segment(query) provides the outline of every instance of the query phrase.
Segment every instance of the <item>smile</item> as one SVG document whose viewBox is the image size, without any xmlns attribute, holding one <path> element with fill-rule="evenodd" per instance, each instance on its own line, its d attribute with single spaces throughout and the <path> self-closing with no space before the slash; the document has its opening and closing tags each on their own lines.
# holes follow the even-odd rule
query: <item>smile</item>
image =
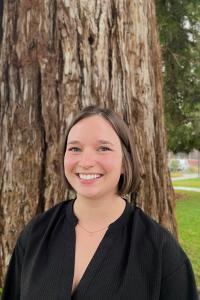
<svg viewBox="0 0 200 300">
<path fill-rule="evenodd" d="M 77 176 L 81 179 L 86 180 L 90 180 L 99 178 L 103 176 L 104 175 L 98 174 L 86 174 L 78 173 Z"/>
</svg>

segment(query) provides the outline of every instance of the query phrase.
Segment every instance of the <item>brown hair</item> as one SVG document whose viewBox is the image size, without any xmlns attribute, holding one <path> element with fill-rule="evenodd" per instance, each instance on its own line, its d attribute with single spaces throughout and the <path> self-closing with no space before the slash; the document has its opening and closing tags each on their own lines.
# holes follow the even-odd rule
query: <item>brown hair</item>
<svg viewBox="0 0 200 300">
<path fill-rule="evenodd" d="M 122 196 L 129 195 L 131 201 L 136 199 L 138 188 L 139 188 L 140 180 L 139 166 L 133 141 L 130 135 L 128 127 L 124 121 L 113 111 L 107 108 L 103 108 L 96 106 L 91 105 L 91 106 L 86 107 L 82 110 L 76 115 L 67 129 L 66 135 L 63 147 L 62 159 L 63 159 L 66 151 L 68 135 L 72 127 L 81 120 L 91 116 L 98 115 L 102 116 L 105 120 L 109 122 L 109 123 L 115 131 L 119 138 L 121 142 L 122 151 L 123 155 L 123 162 L 124 174 L 121 174 L 118 185 L 118 195 Z M 70 184 L 64 174 L 64 165 L 62 161 L 62 174 L 64 178 L 65 185 L 68 189 L 73 190 L 72 186 Z"/>
</svg>

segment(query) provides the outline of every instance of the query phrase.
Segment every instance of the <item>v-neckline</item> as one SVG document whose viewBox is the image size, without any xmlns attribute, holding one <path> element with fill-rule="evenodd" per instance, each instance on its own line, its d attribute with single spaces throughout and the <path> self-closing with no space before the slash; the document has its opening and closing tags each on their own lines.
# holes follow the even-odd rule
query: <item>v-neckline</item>
<svg viewBox="0 0 200 300">
<path fill-rule="evenodd" d="M 113 222 L 108 226 L 108 230 L 112 232 L 116 231 L 116 230 L 124 225 L 125 222 L 126 224 L 127 217 L 129 214 L 131 209 L 134 205 L 133 203 L 129 203 L 126 198 L 122 198 L 125 202 L 126 204 L 124 209 L 121 215 Z M 78 218 L 77 217 L 74 213 L 74 209 L 73 208 L 76 197 L 75 199 L 69 200 L 69 202 L 66 213 L 66 216 L 69 222 L 75 226 L 76 226 L 78 222 Z"/>
<path fill-rule="evenodd" d="M 112 242 L 115 237 L 113 234 L 109 234 L 107 230 L 90 261 L 87 266 L 85 270 L 85 271 L 80 279 L 78 284 L 75 289 L 71 295 L 71 296 L 73 300 L 74 300 L 77 296 L 79 300 L 85 293 L 91 281 L 100 267 L 103 260 L 106 255 L 111 247 L 113 243 Z M 75 267 L 75 259 L 73 263 Z M 73 281 L 73 275 L 72 277 L 72 283 Z M 74 271 L 73 274 L 74 276 Z"/>
<path fill-rule="evenodd" d="M 129 215 L 131 211 L 131 206 L 125 198 L 126 205 L 122 213 L 119 218 L 109 225 L 108 229 L 102 239 L 95 252 L 86 268 L 84 273 L 80 279 L 78 284 L 72 294 L 71 293 L 73 281 L 75 264 L 75 246 L 76 238 L 75 227 L 78 223 L 78 219 L 74 213 L 73 209 L 74 201 L 77 199 L 72 199 L 74 200 L 70 200 L 67 206 L 66 215 L 67 225 L 72 224 L 66 227 L 66 232 L 68 236 L 65 241 L 65 251 L 64 255 L 63 268 L 64 278 L 67 278 L 67 298 L 72 300 L 81 299 L 85 294 L 92 280 L 95 276 L 101 266 L 104 259 L 111 249 L 113 242 L 118 236 L 119 229 L 125 224 Z"/>
</svg>

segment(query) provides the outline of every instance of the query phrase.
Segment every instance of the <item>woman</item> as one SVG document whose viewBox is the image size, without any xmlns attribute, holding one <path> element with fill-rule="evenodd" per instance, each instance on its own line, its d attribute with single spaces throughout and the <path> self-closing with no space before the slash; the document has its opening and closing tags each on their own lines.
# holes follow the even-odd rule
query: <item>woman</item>
<svg viewBox="0 0 200 300">
<path fill-rule="evenodd" d="M 58 204 L 44 213 L 37 216 L 25 227 L 18 240 L 10 262 L 4 289 L 3 300 L 53 300 L 57 299 L 90 300 L 127 300 L 131 299 L 142 300 L 198 300 L 193 272 L 188 258 L 170 233 L 150 218 L 140 209 L 126 200 L 125 195 L 134 198 L 139 185 L 139 170 L 134 148 L 126 125 L 112 110 L 91 106 L 86 108 L 77 115 L 69 127 L 66 137 L 64 151 L 64 170 L 68 187 L 76 192 L 76 198 Z"/>
</svg>

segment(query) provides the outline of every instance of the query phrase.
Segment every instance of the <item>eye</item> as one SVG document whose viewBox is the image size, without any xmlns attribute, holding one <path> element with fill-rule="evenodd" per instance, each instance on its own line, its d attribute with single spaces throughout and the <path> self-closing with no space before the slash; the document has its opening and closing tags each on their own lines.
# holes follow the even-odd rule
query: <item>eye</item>
<svg viewBox="0 0 200 300">
<path fill-rule="evenodd" d="M 107 147 L 103 146 L 102 145 L 99 149 L 99 150 L 104 152 L 107 151 L 111 151 L 111 149 Z"/>
<path fill-rule="evenodd" d="M 74 152 L 79 152 L 81 149 L 77 147 L 71 147 L 67 149 L 69 150 L 67 151 Z"/>
</svg>

